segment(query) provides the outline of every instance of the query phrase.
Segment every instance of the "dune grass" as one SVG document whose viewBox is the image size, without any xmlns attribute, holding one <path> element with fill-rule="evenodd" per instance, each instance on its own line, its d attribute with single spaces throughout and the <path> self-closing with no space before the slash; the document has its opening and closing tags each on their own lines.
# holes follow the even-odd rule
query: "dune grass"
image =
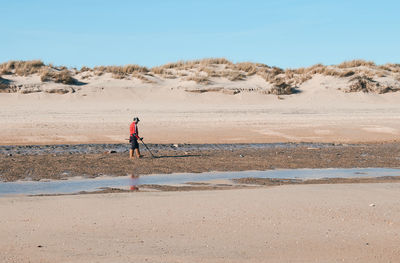
<svg viewBox="0 0 400 263">
<path fill-rule="evenodd" d="M 202 85 L 209 85 L 213 83 L 215 78 L 225 78 L 229 81 L 242 81 L 251 78 L 260 78 L 274 87 L 270 92 L 279 95 L 288 94 L 317 74 L 347 79 L 354 86 L 349 90 L 375 92 L 387 91 L 391 89 L 373 86 L 377 78 L 385 78 L 389 77 L 396 81 L 400 81 L 400 64 L 392 64 L 376 65 L 373 61 L 359 60 L 346 61 L 336 65 L 327 65 L 320 64 L 294 69 L 284 69 L 259 63 L 247 62 L 234 63 L 224 58 L 207 58 L 198 60 L 180 61 L 150 68 L 134 64 L 130 64 L 122 66 L 98 66 L 91 68 L 83 65 L 80 70 L 72 69 L 61 66 L 56 67 L 51 64 L 46 65 L 41 60 L 21 61 L 10 61 L 0 64 L 0 75 L 9 75 L 26 76 L 37 74 L 43 82 L 53 81 L 54 82 L 72 85 L 77 83 L 77 79 L 85 79 L 109 73 L 112 78 L 129 80 L 138 79 L 145 83 L 153 83 L 169 79 L 177 79 L 185 81 L 193 81 Z"/>
<path fill-rule="evenodd" d="M 376 81 L 371 78 L 364 76 L 357 76 L 351 79 L 352 84 L 350 85 L 348 90 L 345 91 L 348 92 L 357 92 L 372 93 L 376 93 L 381 94 L 394 91 L 393 88 L 390 87 L 386 85 L 383 85 Z"/>
<path fill-rule="evenodd" d="M 376 65 L 375 63 L 371 61 L 361 60 L 350 60 L 352 61 L 347 61 L 340 63 L 342 64 L 337 65 L 338 68 L 351 68 L 363 66 L 368 67 L 375 67 Z"/>
<path fill-rule="evenodd" d="M 0 64 L 0 75 L 8 75 L 13 74 L 21 76 L 26 76 L 41 72 L 42 68 L 46 66 L 45 65 L 41 60 L 33 60 L 31 61 L 10 61 Z"/>
<path fill-rule="evenodd" d="M 93 71 L 96 72 L 96 75 L 101 75 L 105 73 L 111 73 L 113 78 L 120 79 L 126 78 L 134 73 L 146 73 L 150 71 L 145 67 L 133 64 L 128 64 L 130 65 L 120 66 L 98 66 L 93 68 Z M 86 67 L 84 71 L 88 71 Z"/>
<path fill-rule="evenodd" d="M 56 71 L 49 69 L 47 69 L 42 72 L 40 76 L 41 81 L 44 82 L 53 81 L 57 83 L 70 84 L 76 84 L 77 80 L 76 79 L 72 77 L 71 72 L 67 70 Z"/>
<path fill-rule="evenodd" d="M 189 76 L 184 79 L 187 81 L 194 81 L 199 84 L 205 85 L 210 84 L 210 79 L 206 76 L 205 76 L 198 74 L 194 74 L 196 75 Z"/>
</svg>

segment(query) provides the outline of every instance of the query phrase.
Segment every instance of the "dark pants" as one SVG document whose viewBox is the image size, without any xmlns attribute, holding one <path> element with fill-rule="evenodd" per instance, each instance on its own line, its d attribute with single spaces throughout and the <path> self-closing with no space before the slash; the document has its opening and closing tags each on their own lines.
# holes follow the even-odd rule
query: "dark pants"
<svg viewBox="0 0 400 263">
<path fill-rule="evenodd" d="M 131 149 L 133 150 L 135 149 L 139 149 L 139 144 L 137 138 L 133 136 L 131 136 L 130 141 L 131 145 Z"/>
</svg>

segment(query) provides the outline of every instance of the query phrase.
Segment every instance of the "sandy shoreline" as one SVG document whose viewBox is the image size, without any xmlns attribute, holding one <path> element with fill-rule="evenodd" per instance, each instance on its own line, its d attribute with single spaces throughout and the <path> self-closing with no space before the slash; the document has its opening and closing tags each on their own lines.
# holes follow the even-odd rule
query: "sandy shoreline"
<svg viewBox="0 0 400 263">
<path fill-rule="evenodd" d="M 87 195 L 4 197 L 0 198 L 0 232 L 4 238 L 0 238 L 0 261 L 24 263 L 69 262 L 211 262 L 276 262 L 396 262 L 400 260 L 400 239 L 399 184 L 397 178 L 387 179 L 315 181 L 308 184 L 278 181 L 247 179 L 245 188 L 232 186 L 215 187 L 206 185 L 186 188 L 157 189 L 165 192 L 136 191 L 127 193 L 116 191 Z M 63 178 L 67 169 L 71 175 L 85 173 L 92 176 L 108 173 L 124 175 L 132 171 L 144 174 L 158 172 L 224 170 L 233 170 L 313 167 L 400 167 L 399 143 L 385 143 L 379 144 L 341 145 L 329 144 L 279 144 L 272 147 L 221 146 L 205 145 L 200 146 L 186 145 L 175 147 L 168 145 L 153 146 L 157 155 L 168 158 L 129 160 L 125 149 L 113 154 L 100 152 L 103 145 L 82 145 L 5 147 L 0 157 L 2 180 L 12 181 L 27 177 L 36 180 L 44 178 Z"/>
<path fill-rule="evenodd" d="M 0 243 L 2 262 L 128 262 L 266 262 L 324 262 L 397 262 L 400 258 L 399 242 L 400 220 L 398 193 L 400 189 L 400 184 L 343 184 L 339 185 L 294 185 L 270 188 L 221 191 L 144 193 L 77 196 L 16 198 L 0 198 L 0 230 L 3 234 Z"/>
</svg>

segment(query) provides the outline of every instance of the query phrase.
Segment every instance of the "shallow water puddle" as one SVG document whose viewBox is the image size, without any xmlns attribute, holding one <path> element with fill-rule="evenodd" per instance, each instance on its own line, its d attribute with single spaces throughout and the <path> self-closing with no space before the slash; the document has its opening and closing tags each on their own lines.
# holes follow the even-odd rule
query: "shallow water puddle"
<svg viewBox="0 0 400 263">
<path fill-rule="evenodd" d="M 209 182 L 217 180 L 226 180 L 242 178 L 268 178 L 291 179 L 309 179 L 332 178 L 359 178 L 372 177 L 395 176 L 400 176 L 400 169 L 380 168 L 362 168 L 342 169 L 330 168 L 328 169 L 288 169 L 260 171 L 224 172 L 194 173 L 169 174 L 155 175 L 146 175 L 134 178 L 130 176 L 116 177 L 100 177 L 92 179 L 72 178 L 74 179 L 51 181 L 28 181 L 6 182 L 0 182 L 0 196 L 15 195 L 61 194 L 77 193 L 83 191 L 91 192 L 100 190 L 106 188 L 116 188 L 129 190 L 136 186 L 145 185 L 180 185 L 192 182 Z"/>
</svg>

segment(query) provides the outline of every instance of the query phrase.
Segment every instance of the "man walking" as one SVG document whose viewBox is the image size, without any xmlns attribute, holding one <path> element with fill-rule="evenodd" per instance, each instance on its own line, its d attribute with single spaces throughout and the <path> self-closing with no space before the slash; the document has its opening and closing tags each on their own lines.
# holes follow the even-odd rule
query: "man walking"
<svg viewBox="0 0 400 263">
<path fill-rule="evenodd" d="M 134 117 L 133 121 L 130 126 L 130 138 L 129 140 L 131 144 L 130 155 L 130 159 L 134 159 L 134 155 L 136 152 L 136 156 L 139 158 L 143 157 L 142 156 L 140 153 L 139 148 L 138 139 L 140 140 L 144 139 L 139 137 L 138 126 L 138 122 L 140 121 L 138 117 Z"/>
</svg>

